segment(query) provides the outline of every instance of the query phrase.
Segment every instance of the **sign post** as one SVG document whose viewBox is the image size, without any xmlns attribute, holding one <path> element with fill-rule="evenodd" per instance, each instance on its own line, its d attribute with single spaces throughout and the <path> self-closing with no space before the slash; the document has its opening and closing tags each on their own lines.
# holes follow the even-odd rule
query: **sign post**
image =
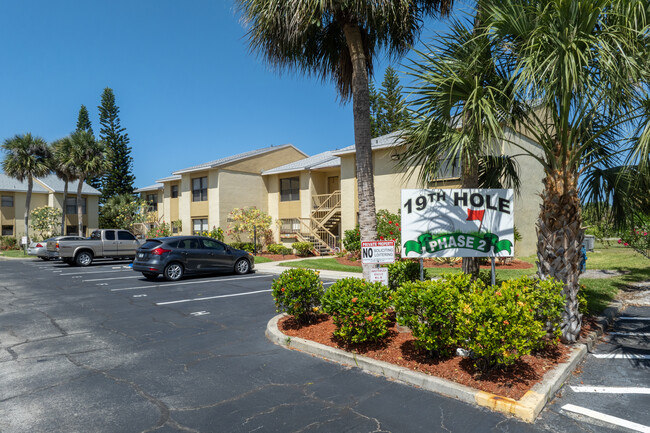
<svg viewBox="0 0 650 433">
<path fill-rule="evenodd" d="M 495 278 L 494 265 L 496 257 L 508 257 L 514 255 L 514 195 L 512 189 L 403 189 L 401 193 L 402 225 L 402 257 L 426 258 L 431 257 L 490 257 L 492 261 L 492 282 Z"/>
</svg>

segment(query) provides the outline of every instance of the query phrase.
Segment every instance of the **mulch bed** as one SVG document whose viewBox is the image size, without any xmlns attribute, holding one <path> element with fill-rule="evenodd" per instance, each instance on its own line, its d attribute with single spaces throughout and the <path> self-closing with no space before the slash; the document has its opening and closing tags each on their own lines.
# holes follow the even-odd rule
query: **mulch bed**
<svg viewBox="0 0 650 433">
<path fill-rule="evenodd" d="M 537 353 L 524 356 L 512 366 L 490 370 L 484 373 L 476 368 L 473 360 L 457 356 L 445 358 L 434 358 L 415 347 L 415 340 L 409 331 L 401 332 L 396 329 L 395 322 L 390 325 L 388 338 L 379 343 L 346 344 L 332 336 L 335 327 L 328 315 L 321 314 L 313 324 L 301 326 L 292 316 L 283 317 L 278 323 L 279 330 L 289 336 L 302 338 L 414 370 L 456 382 L 473 388 L 518 400 L 534 385 L 542 380 L 545 373 L 567 359 L 571 348 L 560 343 Z"/>
<path fill-rule="evenodd" d="M 510 263 L 500 264 L 498 260 L 497 260 L 495 265 L 497 269 L 503 270 L 506 269 L 525 269 L 534 268 L 533 264 L 517 259 L 513 259 Z M 425 268 L 461 268 L 460 260 L 457 264 L 442 264 L 430 259 L 424 259 L 423 263 Z M 337 263 L 344 265 L 356 266 L 361 267 L 361 260 L 351 260 L 346 257 L 336 257 Z M 480 269 L 491 269 L 491 265 L 481 265 Z"/>
<path fill-rule="evenodd" d="M 293 254 L 283 255 L 278 254 L 262 253 L 258 253 L 256 257 L 264 257 L 269 259 L 273 261 L 283 261 L 301 258 L 303 257 L 301 257 Z"/>
</svg>

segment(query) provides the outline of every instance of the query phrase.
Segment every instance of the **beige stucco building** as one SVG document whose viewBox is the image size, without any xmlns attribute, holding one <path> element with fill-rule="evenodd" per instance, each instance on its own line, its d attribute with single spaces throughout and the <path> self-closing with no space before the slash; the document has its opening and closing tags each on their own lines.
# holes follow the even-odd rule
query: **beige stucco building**
<svg viewBox="0 0 650 433">
<path fill-rule="evenodd" d="M 24 215 L 26 205 L 27 187 L 27 182 L 21 182 L 0 173 L 0 224 L 3 236 L 11 236 L 19 238 L 25 234 Z M 43 206 L 47 206 L 63 210 L 63 204 L 64 182 L 53 174 L 42 178 L 35 178 L 30 203 L 30 211 Z M 94 229 L 98 227 L 98 205 L 100 192 L 85 183 L 82 187 L 82 204 L 84 236 Z M 66 209 L 66 229 L 68 234 L 77 234 L 77 219 L 76 194 L 79 181 L 69 182 Z"/>
<path fill-rule="evenodd" d="M 167 222 L 181 220 L 183 235 L 219 227 L 226 230 L 228 226 L 228 215 L 233 208 L 254 206 L 268 213 L 278 223 L 273 225 L 275 240 L 288 244 L 297 241 L 308 241 L 323 252 L 328 252 L 339 246 L 344 231 L 355 227 L 358 221 L 358 200 L 355 153 L 354 146 L 322 153 L 309 157 L 291 145 L 286 145 L 261 149 L 175 171 L 172 176 L 158 180 L 157 184 L 137 190 L 143 197 L 156 204 L 159 220 Z M 411 167 L 404 169 L 399 165 L 404 149 L 398 139 L 398 133 L 393 133 L 372 140 L 372 147 L 376 208 L 396 213 L 400 211 L 400 190 L 421 187 Z M 522 237 L 515 247 L 516 256 L 526 256 L 535 253 L 535 224 L 538 215 L 543 174 L 542 168 L 532 157 L 517 156 L 521 179 L 521 193 L 515 197 L 514 223 Z M 515 132 L 509 132 L 507 139 L 496 150 L 503 155 L 522 155 L 519 145 L 535 153 L 539 151 L 537 145 L 526 136 Z M 460 166 L 451 160 L 426 187 L 431 188 L 460 188 Z"/>
</svg>

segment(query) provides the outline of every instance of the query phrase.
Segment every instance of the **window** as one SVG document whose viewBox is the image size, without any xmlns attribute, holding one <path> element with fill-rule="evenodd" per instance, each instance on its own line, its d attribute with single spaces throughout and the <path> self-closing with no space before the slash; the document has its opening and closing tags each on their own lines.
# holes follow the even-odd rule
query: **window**
<svg viewBox="0 0 650 433">
<path fill-rule="evenodd" d="M 225 246 L 219 242 L 215 240 L 209 239 L 201 239 L 204 248 L 208 249 L 221 251 L 225 251 Z"/>
<path fill-rule="evenodd" d="M 208 220 L 206 219 L 194 219 L 193 222 L 193 234 L 196 235 L 200 235 L 203 231 L 207 231 L 208 229 Z"/>
<path fill-rule="evenodd" d="M 78 229 L 78 226 L 76 225 L 68 225 L 70 226 L 66 226 L 66 233 L 69 235 L 78 235 L 83 236 L 86 232 L 87 227 L 85 226 L 82 227 L 82 233 L 77 233 Z"/>
<path fill-rule="evenodd" d="M 77 206 L 76 197 L 67 197 L 66 202 L 66 214 L 77 214 Z M 86 208 L 86 198 L 82 196 L 82 214 L 86 214 L 87 213 Z"/>
<path fill-rule="evenodd" d="M 157 194 L 147 194 L 146 196 L 146 200 L 148 204 L 148 208 L 147 210 L 148 212 L 152 212 L 157 210 Z"/>
<path fill-rule="evenodd" d="M 172 185 L 171 188 L 171 198 L 177 198 L 178 196 L 178 185 Z"/>
<path fill-rule="evenodd" d="M 118 240 L 127 240 L 131 241 L 136 240 L 135 236 L 128 232 L 127 232 L 122 231 L 118 232 Z"/>
<path fill-rule="evenodd" d="M 193 196 L 192 201 L 196 202 L 199 201 L 207 201 L 207 177 L 203 177 L 197 178 L 192 179 L 192 190 Z"/>
<path fill-rule="evenodd" d="M 107 231 L 105 231 L 104 234 L 105 240 L 115 240 L 115 232 L 111 230 Z"/>
<path fill-rule="evenodd" d="M 1 200 L 0 206 L 3 207 L 14 207 L 14 197 L 10 195 L 2 195 Z"/>
<path fill-rule="evenodd" d="M 299 200 L 299 177 L 288 178 L 280 179 L 280 201 L 292 201 Z"/>
<path fill-rule="evenodd" d="M 453 158 L 449 158 L 441 160 L 440 163 L 437 179 L 457 178 L 461 177 L 461 170 L 460 161 L 458 157 Z"/>
<path fill-rule="evenodd" d="M 2 236 L 13 236 L 13 226 L 11 225 L 3 225 L 1 229 L 1 232 Z"/>
</svg>

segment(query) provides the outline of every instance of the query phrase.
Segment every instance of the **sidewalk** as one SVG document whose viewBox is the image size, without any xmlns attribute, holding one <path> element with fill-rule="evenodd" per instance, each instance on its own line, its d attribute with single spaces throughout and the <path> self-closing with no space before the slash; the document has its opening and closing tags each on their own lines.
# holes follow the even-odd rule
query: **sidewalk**
<svg viewBox="0 0 650 433">
<path fill-rule="evenodd" d="M 274 274 L 280 274 L 291 267 L 280 266 L 280 263 L 308 260 L 318 260 L 325 257 L 305 257 L 307 258 L 291 259 L 293 260 L 276 261 L 264 263 L 255 263 L 255 271 L 260 272 Z M 324 279 L 332 279 L 337 280 L 349 277 L 356 278 L 362 278 L 362 273 L 348 272 L 314 269 L 319 272 L 320 277 Z"/>
</svg>

